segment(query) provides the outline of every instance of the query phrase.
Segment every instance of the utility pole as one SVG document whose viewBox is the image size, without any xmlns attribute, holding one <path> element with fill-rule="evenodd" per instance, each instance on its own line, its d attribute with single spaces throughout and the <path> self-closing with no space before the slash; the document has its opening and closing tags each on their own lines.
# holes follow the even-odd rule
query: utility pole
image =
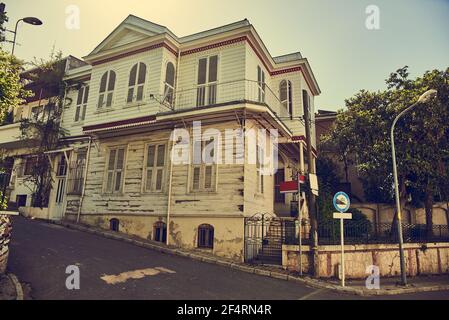
<svg viewBox="0 0 449 320">
<path fill-rule="evenodd" d="M 309 185 L 306 189 L 306 193 L 308 205 L 308 209 L 311 227 L 311 242 L 313 273 L 315 277 L 319 275 L 319 267 L 318 244 L 317 223 L 316 196 L 312 192 L 310 184 L 310 177 L 309 179 Z M 311 133 L 311 120 L 310 109 L 309 96 L 307 90 L 302 90 L 303 106 L 304 113 L 305 131 L 305 136 L 307 149 L 308 171 L 309 174 L 316 174 L 313 158 L 312 150 Z"/>
</svg>

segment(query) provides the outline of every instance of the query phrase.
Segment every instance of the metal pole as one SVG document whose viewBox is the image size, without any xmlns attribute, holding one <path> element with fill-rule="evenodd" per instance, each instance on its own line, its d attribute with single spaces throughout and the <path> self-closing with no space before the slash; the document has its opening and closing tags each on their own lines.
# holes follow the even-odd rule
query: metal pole
<svg viewBox="0 0 449 320">
<path fill-rule="evenodd" d="M 11 55 L 14 55 L 15 48 L 16 42 L 17 33 L 18 25 L 20 21 L 23 21 L 23 19 L 19 19 L 16 23 L 15 28 L 13 42 Z"/>
<path fill-rule="evenodd" d="M 345 268 L 344 249 L 344 222 L 342 217 L 340 220 L 340 229 L 341 247 L 341 282 L 343 288 L 345 285 Z"/>
<path fill-rule="evenodd" d="M 395 196 L 397 216 L 397 224 L 399 243 L 400 258 L 401 280 L 401 285 L 407 285 L 407 280 L 405 266 L 405 260 L 403 246 L 402 221 L 399 188 L 398 183 L 398 179 L 397 168 L 395 147 L 394 136 L 394 130 L 397 122 L 402 116 L 408 112 L 418 104 L 416 103 L 401 112 L 394 120 L 391 129 L 391 139 L 392 153 L 393 171 L 395 192 Z"/>
</svg>

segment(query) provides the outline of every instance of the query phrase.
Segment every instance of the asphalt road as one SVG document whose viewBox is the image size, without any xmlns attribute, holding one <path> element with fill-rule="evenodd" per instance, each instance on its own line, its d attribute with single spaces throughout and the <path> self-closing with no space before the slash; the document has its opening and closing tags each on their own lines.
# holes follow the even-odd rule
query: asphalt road
<svg viewBox="0 0 449 320">
<path fill-rule="evenodd" d="M 312 288 L 296 283 L 250 274 L 225 267 L 201 262 L 157 252 L 127 243 L 73 230 L 47 223 L 14 216 L 13 227 L 13 236 L 10 248 L 9 271 L 17 275 L 21 282 L 29 283 L 32 289 L 31 293 L 32 299 L 138 299 L 149 300 L 166 299 L 185 300 L 202 299 L 239 300 L 266 299 L 270 300 L 343 299 L 367 299 L 361 297 Z M 374 297 L 378 299 L 449 299 L 449 292 L 430 292 L 398 296 Z M 68 290 L 65 285 L 68 275 L 65 268 L 70 265 L 77 265 L 80 271 L 80 290 Z M 147 275 L 139 279 L 129 278 L 130 272 L 147 268 Z M 122 282 L 111 284 L 100 278 L 108 275 L 117 282 L 121 279 L 113 276 L 122 274 Z"/>
</svg>

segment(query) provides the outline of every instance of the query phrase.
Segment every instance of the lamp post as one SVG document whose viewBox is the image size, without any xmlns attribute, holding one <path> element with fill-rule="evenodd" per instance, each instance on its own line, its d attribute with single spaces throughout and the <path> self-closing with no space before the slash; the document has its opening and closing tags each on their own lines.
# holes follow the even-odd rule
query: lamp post
<svg viewBox="0 0 449 320">
<path fill-rule="evenodd" d="M 35 17 L 24 17 L 26 18 L 19 19 L 16 23 L 14 31 L 11 33 L 14 33 L 14 37 L 13 42 L 11 55 L 14 55 L 16 41 L 18 24 L 22 21 L 28 24 L 35 25 L 35 26 L 42 25 L 43 23 L 41 20 Z"/>
<path fill-rule="evenodd" d="M 431 89 L 424 93 L 419 97 L 418 101 L 407 108 L 397 115 L 393 122 L 391 129 L 391 143 L 392 149 L 393 171 L 394 180 L 395 194 L 397 217 L 397 223 L 399 243 L 400 258 L 401 280 L 401 285 L 407 285 L 407 281 L 405 267 L 405 262 L 403 246 L 402 223 L 399 189 L 398 183 L 397 168 L 395 149 L 394 136 L 394 131 L 397 121 L 404 115 L 409 112 L 420 103 L 425 103 L 429 101 L 437 95 L 437 90 Z"/>
</svg>

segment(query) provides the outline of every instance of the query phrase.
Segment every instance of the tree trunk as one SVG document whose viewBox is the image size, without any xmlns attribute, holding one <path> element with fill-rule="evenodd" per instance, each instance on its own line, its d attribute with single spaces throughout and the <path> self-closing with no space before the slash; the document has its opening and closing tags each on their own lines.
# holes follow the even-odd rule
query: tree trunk
<svg viewBox="0 0 449 320">
<path fill-rule="evenodd" d="M 433 235 L 433 205 L 434 203 L 433 194 L 432 190 L 431 190 L 428 185 L 425 196 L 425 206 L 426 226 L 426 233 L 428 238 L 431 238 Z"/>
</svg>

